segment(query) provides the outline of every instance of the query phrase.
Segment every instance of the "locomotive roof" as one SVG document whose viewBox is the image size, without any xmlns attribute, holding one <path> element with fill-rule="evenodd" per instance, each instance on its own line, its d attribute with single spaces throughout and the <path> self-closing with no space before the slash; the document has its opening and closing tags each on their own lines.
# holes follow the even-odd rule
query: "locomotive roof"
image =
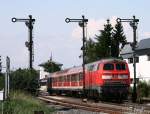
<svg viewBox="0 0 150 114">
<path fill-rule="evenodd" d="M 77 73 L 82 73 L 83 69 L 82 70 L 82 66 L 76 66 L 78 67 L 74 67 L 59 71 L 52 73 L 51 73 L 49 77 L 55 77 L 63 75 L 69 75 Z M 124 60 L 111 58 L 109 59 L 101 59 L 101 60 L 86 64 L 85 66 L 86 70 L 88 66 L 93 65 L 98 65 L 100 63 L 113 62 L 124 62 Z"/>
</svg>

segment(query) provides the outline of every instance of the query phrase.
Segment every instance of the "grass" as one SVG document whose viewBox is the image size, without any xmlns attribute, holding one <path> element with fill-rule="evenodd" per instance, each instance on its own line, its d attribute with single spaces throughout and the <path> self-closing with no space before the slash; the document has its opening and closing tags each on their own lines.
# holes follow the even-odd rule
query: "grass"
<svg viewBox="0 0 150 114">
<path fill-rule="evenodd" d="M 4 114 L 34 114 L 34 111 L 44 111 L 44 114 L 50 114 L 55 111 L 53 110 L 55 109 L 50 108 L 45 104 L 41 101 L 40 101 L 33 97 L 22 92 L 17 92 L 19 91 L 11 93 L 10 100 L 4 101 Z M 0 107 L 0 114 L 1 112 L 1 106 Z M 1 102 L 0 104 L 1 105 Z"/>
</svg>

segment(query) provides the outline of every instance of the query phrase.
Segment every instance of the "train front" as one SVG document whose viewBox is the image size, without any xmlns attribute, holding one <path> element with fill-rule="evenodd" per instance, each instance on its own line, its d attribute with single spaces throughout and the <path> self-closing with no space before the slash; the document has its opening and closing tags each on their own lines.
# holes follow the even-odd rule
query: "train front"
<svg viewBox="0 0 150 114">
<path fill-rule="evenodd" d="M 105 63 L 101 65 L 102 69 L 101 76 L 101 85 L 102 83 L 101 90 L 101 94 L 103 99 L 108 100 L 112 100 L 112 99 L 121 101 L 127 99 L 128 97 L 130 82 L 130 75 L 128 66 L 126 62 L 121 60 L 120 61 L 114 60 L 115 61 L 111 61 L 103 62 Z"/>
</svg>

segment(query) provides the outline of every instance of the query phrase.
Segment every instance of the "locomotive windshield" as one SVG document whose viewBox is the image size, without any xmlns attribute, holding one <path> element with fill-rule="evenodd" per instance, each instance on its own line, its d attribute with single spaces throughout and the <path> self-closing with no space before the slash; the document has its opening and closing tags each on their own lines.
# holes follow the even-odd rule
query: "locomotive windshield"
<svg viewBox="0 0 150 114">
<path fill-rule="evenodd" d="M 116 66 L 116 70 L 126 70 L 126 65 L 122 63 L 117 63 Z"/>
<path fill-rule="evenodd" d="M 108 63 L 106 64 L 104 64 L 103 70 L 114 70 L 114 64 Z"/>
<path fill-rule="evenodd" d="M 116 70 L 126 70 L 126 64 L 123 63 L 116 63 L 116 64 L 113 64 L 113 63 L 106 63 L 106 64 L 104 64 L 104 66 L 103 66 L 103 70 L 113 70 L 116 69 Z M 114 66 L 115 65 L 115 66 Z M 115 68 L 114 68 L 115 67 Z"/>
</svg>

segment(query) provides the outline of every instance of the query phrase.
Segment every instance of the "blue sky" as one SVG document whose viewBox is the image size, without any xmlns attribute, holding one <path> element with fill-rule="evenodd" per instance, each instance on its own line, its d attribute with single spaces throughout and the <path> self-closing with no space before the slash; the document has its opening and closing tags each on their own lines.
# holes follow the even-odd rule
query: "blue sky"
<svg viewBox="0 0 150 114">
<path fill-rule="evenodd" d="M 23 18 L 27 18 L 31 13 L 36 20 L 34 26 L 34 46 L 35 52 L 34 50 L 35 56 L 34 67 L 38 69 L 37 65 L 48 60 L 52 52 L 54 60 L 64 64 L 64 68 L 71 67 L 75 65 L 80 65 L 82 62 L 82 60 L 78 58 L 81 53 L 80 49 L 82 44 L 82 40 L 81 29 L 79 28 L 77 23 L 70 23 L 68 24 L 64 21 L 66 17 L 75 18 L 80 18 L 84 14 L 89 20 L 87 31 L 88 37 L 92 37 L 99 32 L 97 31 L 103 28 L 105 21 L 109 18 L 114 25 L 116 17 L 125 18 L 132 18 L 133 14 L 134 15 L 141 20 L 138 25 L 138 40 L 150 37 L 150 30 L 149 26 L 150 14 L 149 16 L 150 6 L 149 8 L 150 0 L 0 0 L 0 12 L 1 16 L 0 23 L 0 54 L 4 62 L 6 56 L 9 56 L 11 59 L 11 67 L 15 69 L 20 67 L 24 68 L 28 67 L 28 51 L 24 44 L 28 39 L 28 30 L 24 23 L 12 23 L 11 20 L 12 17 Z M 124 24 L 125 32 L 129 41 L 132 41 L 132 30 L 128 23 Z M 5 66 L 5 62 L 3 65 Z"/>
</svg>

